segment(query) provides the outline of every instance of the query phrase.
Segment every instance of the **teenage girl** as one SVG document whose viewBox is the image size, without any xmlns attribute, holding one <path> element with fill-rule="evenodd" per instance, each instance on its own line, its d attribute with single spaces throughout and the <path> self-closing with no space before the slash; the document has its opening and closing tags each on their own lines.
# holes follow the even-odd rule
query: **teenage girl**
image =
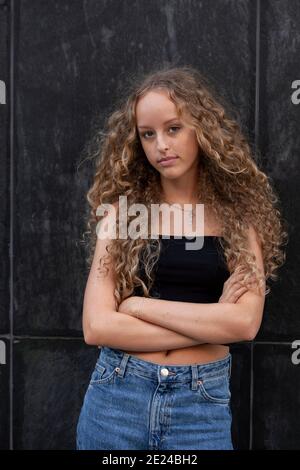
<svg viewBox="0 0 300 470">
<path fill-rule="evenodd" d="M 230 343 L 253 340 L 261 326 L 268 278 L 276 279 L 275 271 L 284 262 L 285 254 L 280 248 L 286 237 L 279 211 L 275 206 L 277 199 L 265 173 L 258 168 L 249 146 L 236 121 L 230 118 L 222 103 L 198 71 L 189 67 L 174 67 L 155 71 L 136 83 L 122 105 L 108 118 L 107 131 L 97 138 L 98 151 L 94 181 L 88 193 L 88 200 L 92 208 L 89 223 L 92 242 L 90 253 L 90 269 L 84 297 L 83 328 L 85 343 L 100 347 L 100 352 L 85 395 L 77 427 L 77 449 L 149 449 L 153 450 L 190 449 L 233 449 L 231 433 L 231 362 Z M 143 236 L 114 237 L 104 227 L 129 229 L 133 214 L 129 209 L 135 202 L 148 212 L 139 228 Z M 172 209 L 170 217 L 149 215 L 156 203 Z M 111 210 L 96 212 L 105 202 Z M 198 242 L 198 249 L 186 248 L 193 243 Z M 127 207 L 119 204 L 121 195 Z"/>
</svg>

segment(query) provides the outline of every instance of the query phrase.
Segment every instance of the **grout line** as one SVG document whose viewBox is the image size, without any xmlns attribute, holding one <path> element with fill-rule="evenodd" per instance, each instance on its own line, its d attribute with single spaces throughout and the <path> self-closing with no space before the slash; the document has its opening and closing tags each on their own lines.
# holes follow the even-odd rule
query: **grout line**
<svg viewBox="0 0 300 470">
<path fill-rule="evenodd" d="M 14 52 L 14 11 L 15 7 L 14 0 L 11 0 L 9 11 L 9 23 L 10 27 L 9 34 L 10 41 L 9 56 L 9 85 L 10 83 L 9 98 L 10 101 L 9 106 L 9 145 L 10 173 L 10 227 L 9 246 L 10 270 L 9 279 L 10 303 L 9 312 L 10 334 L 9 381 L 9 446 L 10 450 L 13 450 L 13 326 L 14 328 L 13 319 L 14 293 L 13 289 L 14 285 L 14 262 L 13 258 L 14 254 L 13 248 L 14 214 L 14 200 L 13 196 L 14 192 L 14 118 L 15 120 L 14 111 L 14 59 L 15 59 Z"/>
<path fill-rule="evenodd" d="M 284 345 L 291 346 L 293 344 L 294 340 L 288 341 L 261 341 L 255 340 L 255 346 L 264 345 Z"/>
<path fill-rule="evenodd" d="M 255 143 L 254 141 L 255 147 L 255 151 L 257 151 L 259 144 L 259 135 L 260 137 L 259 128 L 259 123 L 260 103 L 259 99 L 260 83 L 260 31 L 261 11 L 261 7 L 260 0 L 257 0 L 256 23 L 256 54 L 255 77 Z"/>
<path fill-rule="evenodd" d="M 71 340 L 80 341 L 85 341 L 83 336 L 74 337 L 70 336 L 50 336 L 44 335 L 46 336 L 34 335 L 14 335 L 13 338 L 15 340 L 19 340 L 19 341 L 28 339 L 35 340 L 66 340 L 73 341 Z M 262 345 L 273 345 L 292 346 L 294 340 L 288 341 L 259 341 L 255 339 L 255 347 Z M 10 340 L 11 336 L 10 334 L 0 334 L 0 339 Z M 243 342 L 239 342 L 244 344 L 246 343 L 250 343 L 248 340 Z"/>
<path fill-rule="evenodd" d="M 84 340 L 84 336 L 78 337 L 58 336 L 42 336 L 22 335 L 14 335 L 14 340 L 28 340 L 26 339 L 35 340 L 67 340 L 71 341 L 74 340 L 78 341 L 82 341 Z"/>
<path fill-rule="evenodd" d="M 259 144 L 259 123 L 260 103 L 259 99 L 260 85 L 260 33 L 261 11 L 261 5 L 260 0 L 257 0 L 256 7 L 256 35 L 255 42 L 256 46 L 255 69 L 255 152 L 256 154 Z M 254 385 L 254 340 L 251 343 L 251 358 L 250 381 L 250 418 L 249 441 L 249 450 L 253 450 L 253 407 Z"/>
<path fill-rule="evenodd" d="M 250 411 L 249 432 L 249 450 L 252 450 L 253 442 L 253 383 L 254 379 L 253 366 L 253 362 L 254 350 L 253 343 L 252 341 L 250 352 L 251 350 L 250 357 L 251 364 L 250 371 Z"/>
</svg>

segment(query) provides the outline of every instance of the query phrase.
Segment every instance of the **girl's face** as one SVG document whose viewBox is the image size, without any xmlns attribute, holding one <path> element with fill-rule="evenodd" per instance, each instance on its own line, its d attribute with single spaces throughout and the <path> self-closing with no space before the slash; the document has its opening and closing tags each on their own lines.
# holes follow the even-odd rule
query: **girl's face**
<svg viewBox="0 0 300 470">
<path fill-rule="evenodd" d="M 179 119 L 175 104 L 168 98 L 167 93 L 163 90 L 154 90 L 147 93 L 137 101 L 136 110 L 137 127 L 143 149 L 149 162 L 161 175 L 161 177 L 169 179 L 176 179 L 188 173 L 194 173 L 197 168 L 199 159 L 199 147 L 194 129 L 189 128 L 184 123 L 182 119 Z M 177 157 L 163 164 L 159 162 L 163 157 Z"/>
</svg>

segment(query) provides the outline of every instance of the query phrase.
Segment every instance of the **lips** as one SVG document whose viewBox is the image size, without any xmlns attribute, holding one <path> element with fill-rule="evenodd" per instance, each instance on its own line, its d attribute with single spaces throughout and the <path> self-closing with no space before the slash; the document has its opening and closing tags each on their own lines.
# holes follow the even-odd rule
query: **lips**
<svg viewBox="0 0 300 470">
<path fill-rule="evenodd" d="M 167 156 L 169 157 L 164 157 L 159 160 L 158 159 L 158 163 L 160 163 L 164 161 L 166 161 L 178 158 L 177 156 Z"/>
</svg>

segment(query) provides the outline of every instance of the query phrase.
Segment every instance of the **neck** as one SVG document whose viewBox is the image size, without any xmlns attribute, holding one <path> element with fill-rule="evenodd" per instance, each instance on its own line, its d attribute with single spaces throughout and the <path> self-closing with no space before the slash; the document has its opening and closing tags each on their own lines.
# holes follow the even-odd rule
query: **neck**
<svg viewBox="0 0 300 470">
<path fill-rule="evenodd" d="M 197 196 L 197 190 L 189 191 L 185 189 L 181 191 L 162 191 L 162 200 L 167 203 L 170 204 L 174 204 L 174 203 L 183 205 L 184 204 L 195 204 L 199 202 L 199 200 Z"/>
<path fill-rule="evenodd" d="M 163 202 L 171 205 L 174 204 L 178 204 L 182 205 L 187 204 L 191 204 L 193 205 L 198 203 L 199 201 L 197 199 L 191 200 L 179 200 L 177 197 L 177 200 L 172 200 L 164 198 L 163 201 Z"/>
<path fill-rule="evenodd" d="M 198 172 L 194 170 L 193 172 L 191 171 L 187 174 L 182 177 L 175 180 L 169 180 L 165 178 L 161 178 L 161 199 L 165 202 L 169 204 L 195 204 L 199 202 L 198 193 Z"/>
</svg>

